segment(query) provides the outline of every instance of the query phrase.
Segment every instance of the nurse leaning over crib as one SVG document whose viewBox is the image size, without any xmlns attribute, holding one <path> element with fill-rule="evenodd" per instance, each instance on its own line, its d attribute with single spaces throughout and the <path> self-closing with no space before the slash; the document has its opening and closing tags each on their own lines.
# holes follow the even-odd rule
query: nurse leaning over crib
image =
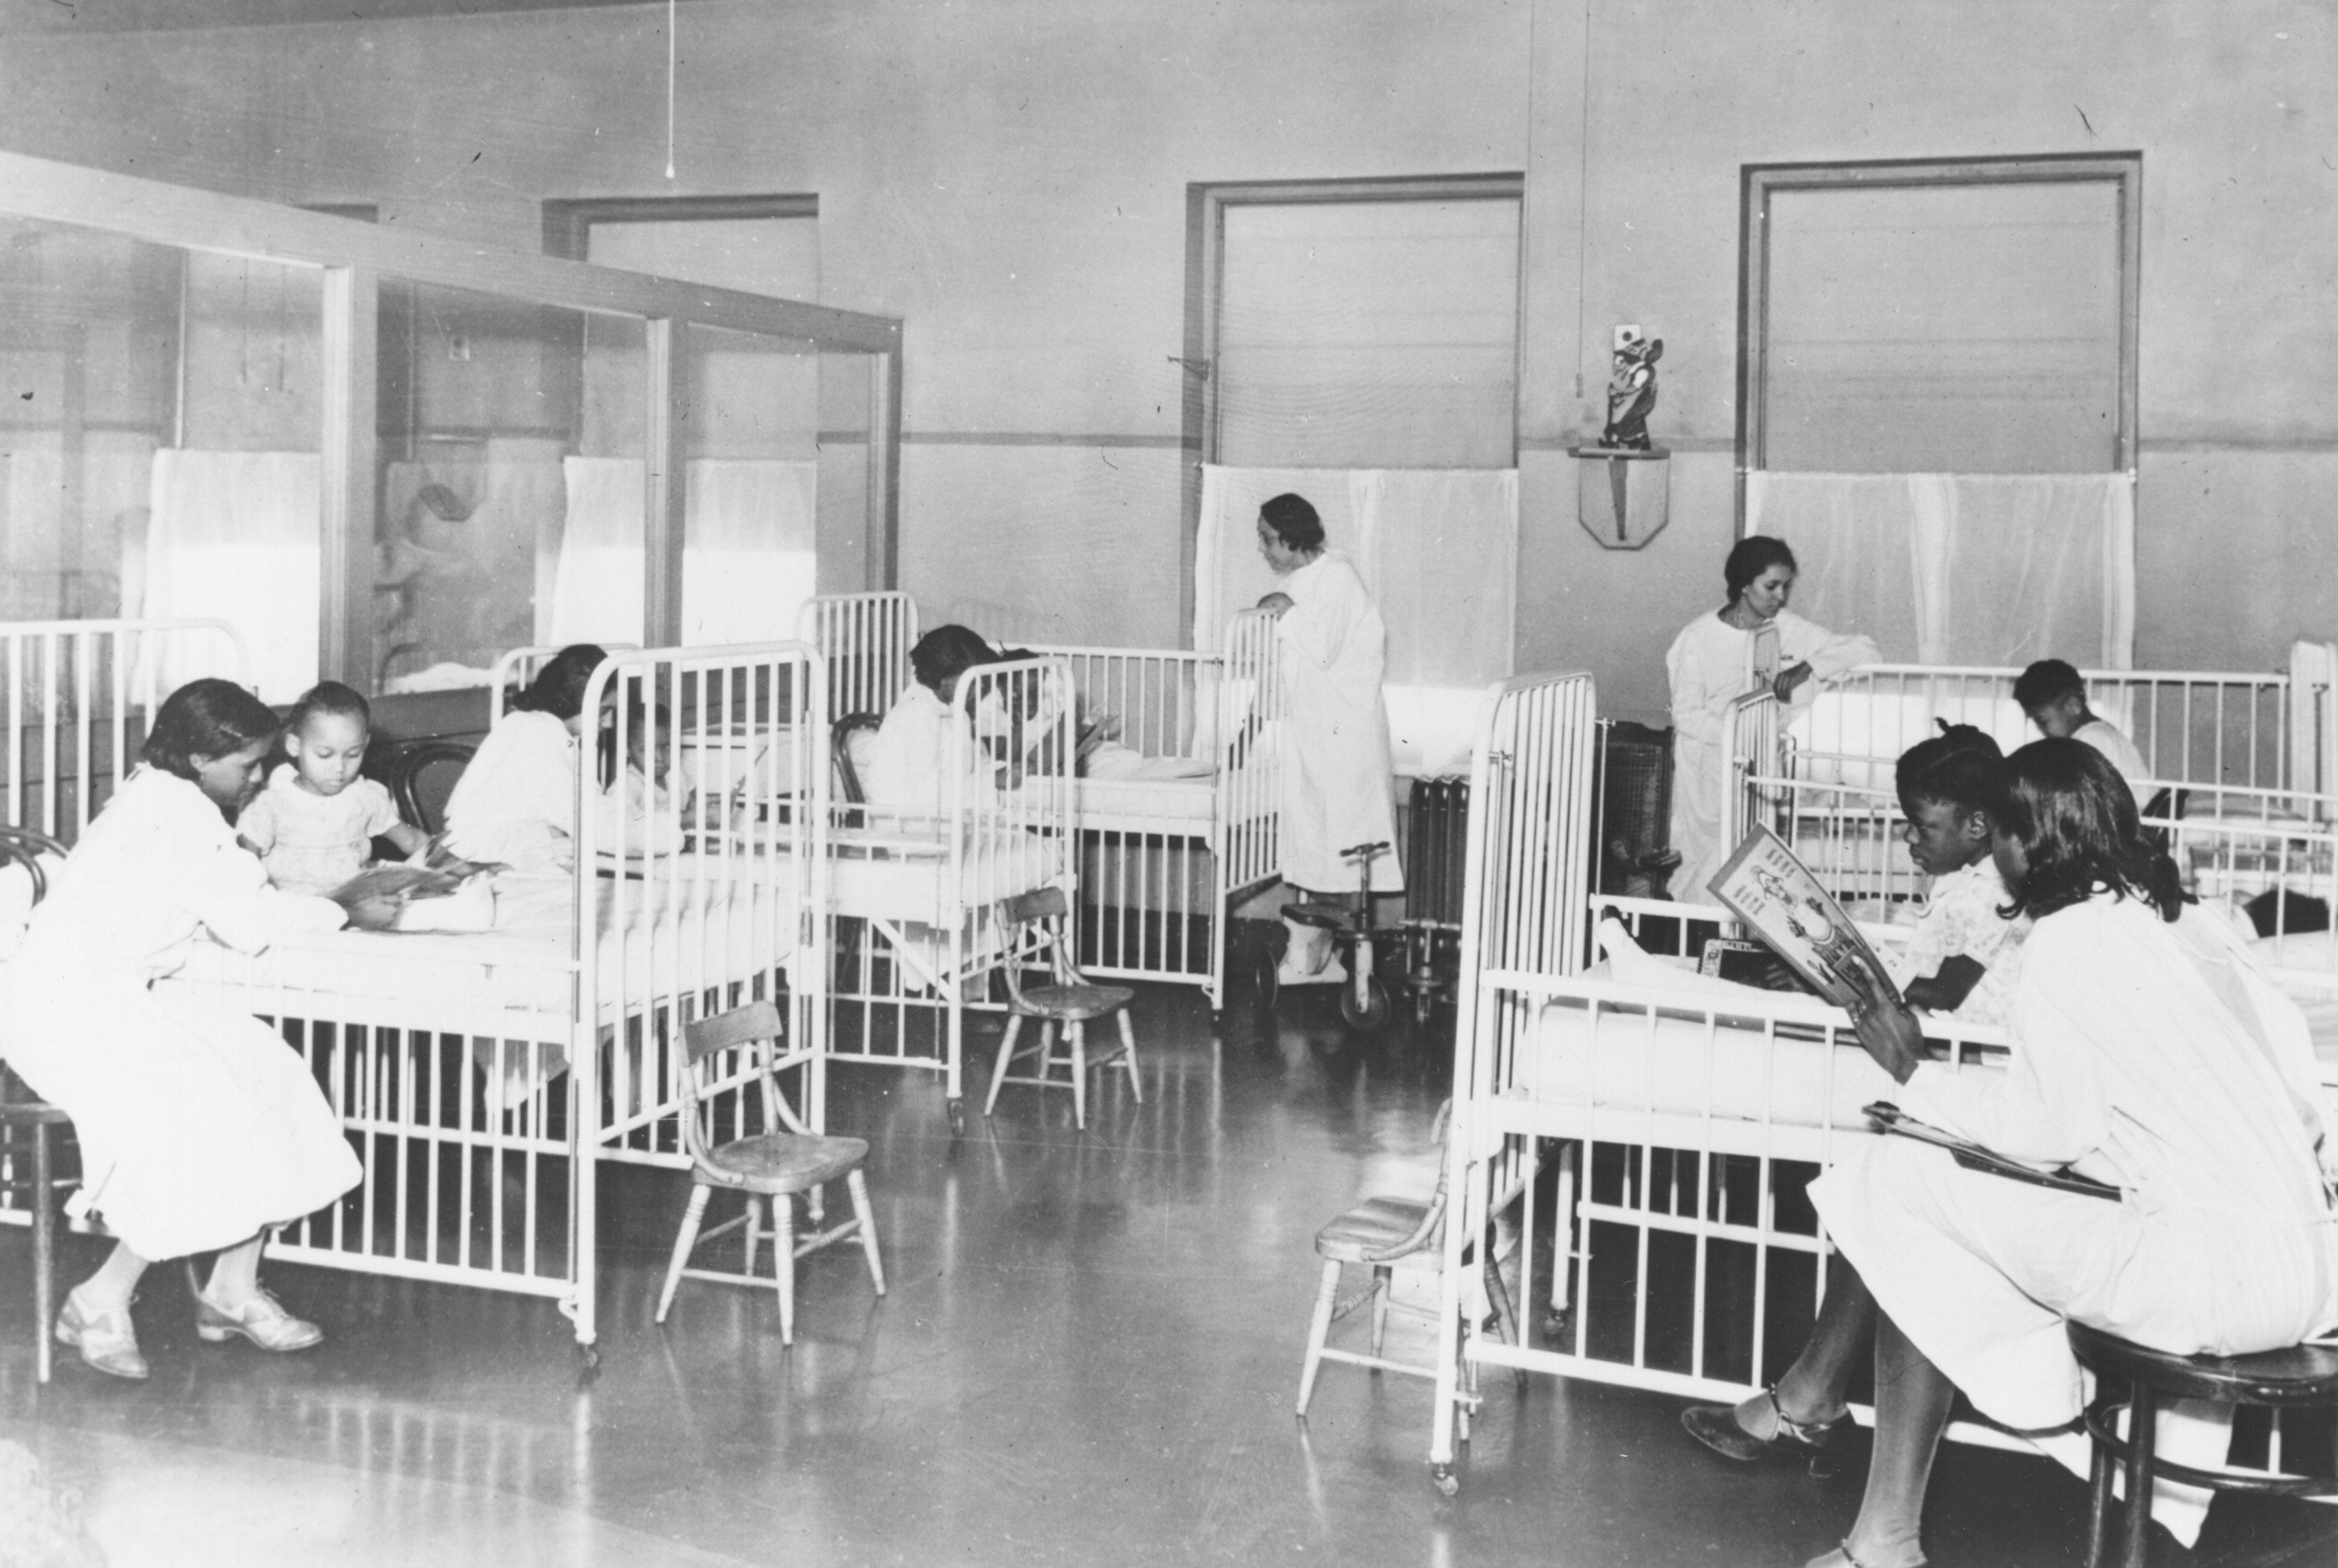
<svg viewBox="0 0 2338 1568">
<path fill-rule="evenodd" d="M 1749 535 L 1734 545 L 1723 568 L 1729 601 L 1716 612 L 1698 617 L 1678 634 L 1666 655 L 1675 733 L 1670 845 L 1682 858 L 1670 883 L 1671 897 L 1682 902 L 1714 902 L 1706 886 L 1734 847 L 1723 841 L 1723 808 L 1726 780 L 1724 723 L 1730 703 L 1768 683 L 1782 703 L 1807 705 L 1820 682 L 1881 658 L 1877 643 L 1864 635 L 1841 635 L 1793 613 L 1786 608 L 1799 567 L 1785 542 L 1767 535 Z"/>
<path fill-rule="evenodd" d="M 91 824 L 34 916 L 21 950 L 0 975 L 0 1054 L 39 1095 L 70 1113 L 81 1145 L 84 1181 L 79 1201 L 119 1240 L 106 1263 L 69 1294 L 54 1331 L 100 1372 L 135 1379 L 149 1376 L 131 1319 L 132 1291 L 151 1261 L 216 1250 L 208 1283 L 196 1296 L 196 1330 L 213 1344 L 239 1335 L 267 1351 L 300 1350 L 319 1342 L 321 1331 L 289 1313 L 256 1279 L 265 1230 L 329 1205 L 359 1181 L 360 1168 L 302 1058 L 250 1014 L 202 1004 L 152 983 L 180 967 L 198 934 L 252 953 L 281 938 L 349 924 L 381 929 L 395 920 L 395 905 L 374 898 L 349 906 L 272 887 L 259 859 L 237 843 L 231 817 L 255 794 L 279 726 L 275 715 L 245 690 L 211 679 L 179 689 L 156 711 L 142 762 Z"/>
<path fill-rule="evenodd" d="M 1290 743 L 1281 769 L 1280 874 L 1292 887 L 1343 897 L 1358 890 L 1359 873 L 1339 850 L 1361 844 L 1385 843 L 1391 848 L 1370 862 L 1373 892 L 1401 892 L 1404 884 L 1396 857 L 1391 748 L 1384 694 L 1386 628 L 1361 578 L 1345 555 L 1325 549 L 1325 531 L 1312 505 L 1288 492 L 1264 503 L 1258 524 L 1260 551 L 1289 603 L 1278 611 L 1277 632 Z M 1330 932 L 1286 921 L 1292 940 L 1282 965 L 1282 982 L 1295 983 L 1319 976 L 1332 964 Z"/>
</svg>

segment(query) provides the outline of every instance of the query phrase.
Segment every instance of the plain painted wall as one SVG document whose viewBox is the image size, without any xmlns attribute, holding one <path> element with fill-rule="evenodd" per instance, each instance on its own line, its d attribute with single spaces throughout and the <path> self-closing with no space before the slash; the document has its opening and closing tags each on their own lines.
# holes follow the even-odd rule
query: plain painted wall
<svg viewBox="0 0 2338 1568">
<path fill-rule="evenodd" d="M 2330 12 L 2306 0 L 1247 0 L 1240 5 L 924 0 L 701 0 L 682 8 L 676 181 L 665 181 L 663 6 L 163 34 L 0 38 L 0 145 L 287 201 L 378 201 L 387 220 L 532 249 L 545 196 L 812 191 L 820 196 L 825 302 L 905 317 L 908 355 L 902 503 L 903 583 L 929 605 L 1075 641 L 1175 642 L 1179 505 L 1185 189 L 1188 181 L 1524 172 L 1519 667 L 1590 667 L 1613 713 L 1662 717 L 1662 651 L 1682 622 L 1719 603 L 1719 559 L 1733 534 L 1738 172 L 1744 162 L 2141 150 L 2145 165 L 2138 662 L 2269 670 L 2294 634 L 2338 635 L 2325 515 L 2338 492 L 2338 399 L 2325 374 L 2338 343 L 2338 138 L 2328 85 L 2338 74 Z M 1608 326 L 1629 319 L 1666 339 L 1656 436 L 1674 448 L 1671 527 L 1641 552 L 1604 551 L 1576 524 L 1569 444 L 1594 431 Z"/>
</svg>

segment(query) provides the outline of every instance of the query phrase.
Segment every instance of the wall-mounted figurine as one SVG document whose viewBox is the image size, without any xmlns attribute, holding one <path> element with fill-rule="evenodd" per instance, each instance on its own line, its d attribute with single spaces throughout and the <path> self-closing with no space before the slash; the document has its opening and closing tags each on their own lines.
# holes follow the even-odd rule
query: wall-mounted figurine
<svg viewBox="0 0 2338 1568">
<path fill-rule="evenodd" d="M 1662 339 L 1646 338 L 1636 326 L 1620 326 L 1616 329 L 1612 372 L 1607 395 L 1608 417 L 1599 445 L 1609 449 L 1646 450 L 1652 446 L 1646 422 L 1658 399 L 1655 365 L 1663 354 Z"/>
</svg>

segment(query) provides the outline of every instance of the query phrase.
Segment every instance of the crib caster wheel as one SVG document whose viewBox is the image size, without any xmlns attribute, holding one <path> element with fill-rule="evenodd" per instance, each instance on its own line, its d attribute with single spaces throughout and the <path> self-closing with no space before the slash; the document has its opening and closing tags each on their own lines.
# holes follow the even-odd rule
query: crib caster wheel
<svg viewBox="0 0 2338 1568">
<path fill-rule="evenodd" d="M 1351 1027 L 1367 1032 L 1375 1032 L 1384 1026 L 1390 1014 L 1391 1006 L 1386 988 L 1375 978 L 1367 982 L 1368 999 L 1362 1005 L 1359 1005 L 1352 985 L 1341 989 L 1340 1008 L 1342 1018 Z"/>
<path fill-rule="evenodd" d="M 1415 1024 L 1417 1028 L 1426 1028 L 1431 1021 L 1435 1004 L 1434 991 L 1425 985 L 1415 988 L 1413 1000 Z"/>
<path fill-rule="evenodd" d="M 1279 998 L 1279 980 L 1280 958 L 1270 951 L 1258 961 L 1256 971 L 1256 992 L 1262 1009 L 1272 1012 L 1276 1005 Z"/>
<path fill-rule="evenodd" d="M 1543 1336 L 1547 1341 L 1563 1344 L 1571 1336 L 1572 1319 L 1572 1309 L 1557 1309 L 1547 1312 L 1543 1318 L 1541 1326 Z"/>
<path fill-rule="evenodd" d="M 952 1137 L 963 1137 L 966 1129 L 967 1118 L 963 1098 L 952 1098 L 948 1101 L 947 1112 Z"/>
<path fill-rule="evenodd" d="M 1430 1468 L 1431 1485 L 1441 1497 L 1450 1499 L 1458 1494 L 1459 1485 L 1458 1476 L 1454 1474 L 1450 1465 L 1443 1464 L 1431 1464 Z"/>
</svg>

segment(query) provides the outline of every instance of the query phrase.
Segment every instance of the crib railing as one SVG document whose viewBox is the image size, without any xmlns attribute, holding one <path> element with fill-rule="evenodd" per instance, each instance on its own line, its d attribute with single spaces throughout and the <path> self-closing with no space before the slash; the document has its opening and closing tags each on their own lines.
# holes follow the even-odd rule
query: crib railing
<svg viewBox="0 0 2338 1568">
<path fill-rule="evenodd" d="M 223 620 L 87 621 L 0 623 L 0 720 L 6 725 L 0 753 L 0 824 L 34 828 L 72 844 L 135 763 L 153 710 L 175 685 L 202 675 L 243 682 L 249 664 L 241 632 Z"/>
<path fill-rule="evenodd" d="M 819 650 L 827 662 L 830 681 L 829 711 L 837 717 L 856 713 L 884 714 L 914 678 L 909 654 L 920 637 L 918 611 L 914 599 L 905 593 L 889 592 L 819 595 L 806 601 L 799 612 L 797 637 Z"/>
</svg>

